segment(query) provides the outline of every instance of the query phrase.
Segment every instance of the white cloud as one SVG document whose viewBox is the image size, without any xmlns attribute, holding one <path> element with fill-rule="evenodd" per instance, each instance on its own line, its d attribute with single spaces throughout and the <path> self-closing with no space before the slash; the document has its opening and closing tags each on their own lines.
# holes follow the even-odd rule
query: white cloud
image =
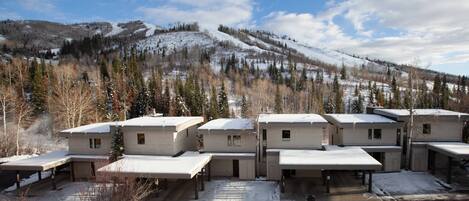
<svg viewBox="0 0 469 201">
<path fill-rule="evenodd" d="M 142 12 L 146 20 L 154 23 L 163 24 L 178 22 L 197 22 L 201 25 L 208 28 L 215 28 L 222 24 L 232 26 L 241 26 L 245 27 L 251 25 L 251 21 L 253 9 L 253 3 L 249 0 L 200 0 L 196 1 L 190 0 L 171 0 L 164 5 L 157 7 L 141 7 L 136 10 Z"/>
<path fill-rule="evenodd" d="M 47 0 L 17 0 L 17 1 L 24 9 L 41 13 L 46 13 L 55 11 L 56 7 L 55 6 L 51 1 Z"/>
<path fill-rule="evenodd" d="M 439 1 L 409 0 L 404 3 L 399 3 L 392 0 L 350 0 L 337 3 L 333 1 L 328 2 L 328 9 L 315 15 L 304 13 L 273 12 L 266 17 L 260 27 L 276 32 L 288 35 L 316 46 L 324 46 L 334 49 L 338 49 L 348 52 L 379 58 L 386 59 L 400 63 L 410 63 L 418 59 L 422 61 L 422 65 L 430 64 L 439 64 L 460 61 L 468 61 L 464 59 L 469 53 L 469 14 L 469 1 Z M 334 22 L 335 17 L 341 17 L 352 23 L 355 33 L 345 33 L 342 27 Z M 383 36 L 376 33 L 383 33 L 382 27 L 389 29 L 397 30 L 397 33 L 387 33 Z M 367 23 L 375 23 L 367 26 Z"/>
</svg>

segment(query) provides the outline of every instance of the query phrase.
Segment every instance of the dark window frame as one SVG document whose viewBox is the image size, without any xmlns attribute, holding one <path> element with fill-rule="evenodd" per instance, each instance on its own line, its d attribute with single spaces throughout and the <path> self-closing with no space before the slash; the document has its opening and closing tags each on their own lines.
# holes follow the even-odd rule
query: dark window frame
<svg viewBox="0 0 469 201">
<path fill-rule="evenodd" d="M 145 134 L 143 133 L 137 133 L 137 144 L 142 145 L 146 144 L 145 143 Z M 144 138 L 141 138 L 142 137 Z"/>
<path fill-rule="evenodd" d="M 427 135 L 431 134 L 431 124 L 427 123 L 424 123 L 422 126 L 422 134 L 429 134 Z"/>
<path fill-rule="evenodd" d="M 291 131 L 289 130 L 282 130 L 282 141 L 290 141 L 291 139 Z"/>
<path fill-rule="evenodd" d="M 373 139 L 382 139 L 382 129 L 374 129 L 373 132 Z"/>
</svg>

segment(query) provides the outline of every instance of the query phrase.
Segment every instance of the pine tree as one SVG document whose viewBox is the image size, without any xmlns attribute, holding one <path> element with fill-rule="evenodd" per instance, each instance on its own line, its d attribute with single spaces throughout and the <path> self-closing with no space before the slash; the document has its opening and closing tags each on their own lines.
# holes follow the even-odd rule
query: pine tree
<svg viewBox="0 0 469 201">
<path fill-rule="evenodd" d="M 446 109 L 448 109 L 449 97 L 450 96 L 449 91 L 447 84 L 447 79 L 446 75 L 444 75 L 442 80 L 441 91 L 441 102 L 440 104 L 441 108 Z"/>
<path fill-rule="evenodd" d="M 224 118 L 228 118 L 230 116 L 230 112 L 228 103 L 228 99 L 227 95 L 225 91 L 225 86 L 223 81 L 221 87 L 221 88 L 218 95 L 218 109 L 220 117 Z"/>
<path fill-rule="evenodd" d="M 219 116 L 218 109 L 218 105 L 217 92 L 215 87 L 213 85 L 211 88 L 211 91 L 209 103 L 209 116 L 208 120 L 210 120 L 217 119 Z"/>
<path fill-rule="evenodd" d="M 400 109 L 401 105 L 400 104 L 400 94 L 399 85 L 398 87 L 397 82 L 395 76 L 394 77 L 393 75 L 391 84 L 391 88 L 393 95 L 393 96 L 390 101 L 390 107 L 394 109 Z"/>
<path fill-rule="evenodd" d="M 344 104 L 342 95 L 343 95 L 342 89 L 340 87 L 340 83 L 339 85 L 337 74 L 334 77 L 333 85 L 334 101 L 335 110 L 333 111 L 336 113 L 342 113 L 344 112 L 344 108 L 343 106 Z"/>
<path fill-rule="evenodd" d="M 31 100 L 33 107 L 34 113 L 37 114 L 41 114 L 47 111 L 47 102 L 46 104 L 47 96 L 47 90 L 44 76 L 46 68 L 43 60 L 40 66 L 39 65 L 35 59 L 34 59 L 31 64 L 30 70 L 31 88 Z"/>
<path fill-rule="evenodd" d="M 340 80 L 341 79 L 342 80 L 346 80 L 347 79 L 347 75 L 346 68 L 344 64 L 342 64 L 342 67 L 340 72 L 341 76 Z"/>
<path fill-rule="evenodd" d="M 274 112 L 278 114 L 283 113 L 282 98 L 282 96 L 280 92 L 279 85 L 277 84 L 276 86 L 275 99 Z"/>
<path fill-rule="evenodd" d="M 150 103 L 147 91 L 145 87 L 142 87 L 139 91 L 138 95 L 136 96 L 134 101 L 131 107 L 130 114 L 130 118 L 140 117 L 146 114 L 147 111 Z"/>
<path fill-rule="evenodd" d="M 152 72 L 152 76 L 149 81 L 149 87 L 150 101 L 150 107 L 154 109 L 155 109 L 156 112 L 160 113 L 164 113 L 163 108 L 163 96 L 162 79 L 159 72 Z"/>
<path fill-rule="evenodd" d="M 242 96 L 241 105 L 241 117 L 246 118 L 248 118 L 250 114 L 249 105 L 248 101 L 245 95 Z"/>
<path fill-rule="evenodd" d="M 169 84 L 167 80 L 165 82 L 165 89 L 163 95 L 161 106 L 161 111 L 165 116 L 169 115 L 170 111 L 171 96 L 170 93 Z"/>
<path fill-rule="evenodd" d="M 124 152 L 124 145 L 123 134 L 121 131 L 119 126 L 115 126 L 113 130 L 111 148 L 111 155 L 110 160 L 113 161 L 117 161 L 118 159 L 118 157 L 122 156 Z"/>
<path fill-rule="evenodd" d="M 433 95 L 433 107 L 436 108 L 440 108 L 441 106 L 441 97 L 440 99 L 441 93 L 441 82 L 439 74 L 437 74 L 434 79 L 433 86 L 433 91 L 432 89 Z"/>
</svg>

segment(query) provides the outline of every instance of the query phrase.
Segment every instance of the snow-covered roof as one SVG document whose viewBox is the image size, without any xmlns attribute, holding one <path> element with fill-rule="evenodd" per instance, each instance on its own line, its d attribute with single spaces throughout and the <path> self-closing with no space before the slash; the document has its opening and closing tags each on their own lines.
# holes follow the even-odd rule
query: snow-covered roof
<svg viewBox="0 0 469 201">
<path fill-rule="evenodd" d="M 265 124 L 272 123 L 306 123 L 315 124 L 319 123 L 324 124 L 328 122 L 321 116 L 317 114 L 260 114 L 258 118 L 258 122 L 261 123 L 267 123 Z"/>
<path fill-rule="evenodd" d="M 212 159 L 255 159 L 256 157 L 256 153 L 254 152 L 203 152 L 206 154 L 210 154 L 212 157 Z"/>
<path fill-rule="evenodd" d="M 85 134 L 90 133 L 94 134 L 98 134 L 102 133 L 103 134 L 110 133 L 110 126 L 113 125 L 117 125 L 121 122 L 106 122 L 102 123 L 95 123 L 77 127 L 61 131 L 61 133 L 68 134 L 76 133 Z"/>
<path fill-rule="evenodd" d="M 166 156 L 133 155 L 127 155 L 122 159 L 98 169 L 98 173 L 102 173 L 121 174 L 126 176 L 135 177 L 158 178 L 190 179 L 202 169 L 211 159 L 211 154 L 201 154 L 197 152 L 186 152 L 178 157 Z"/>
<path fill-rule="evenodd" d="M 376 170 L 381 168 L 382 164 L 371 156 L 361 148 L 351 147 L 325 146 L 325 150 L 281 150 L 279 153 L 279 164 L 282 169 L 306 169 L 319 170 L 323 169 L 330 170 Z"/>
<path fill-rule="evenodd" d="M 142 117 L 130 119 L 122 122 L 119 124 L 122 126 L 147 126 L 160 127 L 173 126 L 177 126 L 188 123 L 192 123 L 195 124 L 203 122 L 203 117 L 194 116 L 190 117 L 155 117 L 145 116 L 147 117 Z"/>
<path fill-rule="evenodd" d="M 469 119 L 469 114 L 465 113 L 462 113 L 448 110 L 440 109 L 414 109 L 414 115 L 417 116 L 432 116 L 439 117 L 437 116 L 444 117 L 453 117 Z M 376 109 L 375 108 L 374 113 L 394 118 L 409 117 L 410 115 L 410 111 L 406 109 Z"/>
<path fill-rule="evenodd" d="M 442 153 L 449 156 L 458 158 L 469 159 L 469 144 L 461 142 L 433 142 L 427 144 L 429 149 Z"/>
<path fill-rule="evenodd" d="M 395 121 L 387 118 L 380 115 L 374 114 L 328 114 L 324 115 L 325 120 L 326 119 L 330 122 L 337 125 L 352 124 L 399 124 Z"/>
<path fill-rule="evenodd" d="M 253 130 L 254 128 L 253 124 L 252 124 L 251 120 L 247 119 L 239 119 L 219 118 L 221 119 L 217 119 L 210 121 L 198 128 L 200 130 Z"/>
<path fill-rule="evenodd" d="M 26 159 L 8 162 L 0 165 L 0 169 L 5 170 L 18 170 L 39 171 L 44 171 L 49 169 L 55 167 L 68 163 L 71 159 L 71 157 L 67 155 L 69 153 L 66 151 L 55 151 L 35 157 L 28 158 Z"/>
</svg>

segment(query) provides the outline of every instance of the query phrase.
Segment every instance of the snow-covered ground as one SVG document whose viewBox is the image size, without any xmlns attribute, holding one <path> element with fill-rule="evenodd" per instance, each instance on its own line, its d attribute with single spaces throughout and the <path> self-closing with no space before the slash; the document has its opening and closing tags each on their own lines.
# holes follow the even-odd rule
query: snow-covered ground
<svg viewBox="0 0 469 201">
<path fill-rule="evenodd" d="M 422 172 L 400 171 L 402 172 L 390 173 L 378 173 L 373 175 L 374 190 L 377 194 L 388 195 L 404 195 L 419 194 L 442 193 L 446 191 L 445 186 L 449 186 L 449 185 L 426 172 Z"/>
<path fill-rule="evenodd" d="M 111 23 L 112 29 L 110 32 L 105 35 L 105 37 L 113 36 L 118 34 L 122 32 L 123 31 L 125 30 L 119 26 L 118 23 Z"/>
<path fill-rule="evenodd" d="M 23 178 L 20 183 L 21 188 L 22 187 L 36 182 L 39 181 L 39 177 L 38 173 L 34 173 L 36 174 L 29 175 L 31 176 L 27 178 Z M 16 186 L 16 184 L 13 185 L 3 190 L 6 192 L 8 192 L 15 191 L 17 189 Z M 50 171 L 46 171 L 41 173 L 42 179 L 50 177 L 51 174 Z"/>
<path fill-rule="evenodd" d="M 147 23 L 144 23 L 144 24 L 147 28 L 147 30 L 145 34 L 146 37 L 148 37 L 154 34 L 155 30 L 157 29 L 156 25 L 151 24 Z"/>
<path fill-rule="evenodd" d="M 155 35 L 140 41 L 135 45 L 137 45 L 137 49 L 142 50 L 147 50 L 151 52 L 157 51 L 161 51 L 162 49 L 166 49 L 168 55 L 173 49 L 179 50 L 185 47 L 190 48 L 195 46 L 204 47 L 209 47 L 215 44 L 214 40 L 205 34 L 198 32 L 171 32 L 169 33 L 164 33 Z"/>
</svg>

